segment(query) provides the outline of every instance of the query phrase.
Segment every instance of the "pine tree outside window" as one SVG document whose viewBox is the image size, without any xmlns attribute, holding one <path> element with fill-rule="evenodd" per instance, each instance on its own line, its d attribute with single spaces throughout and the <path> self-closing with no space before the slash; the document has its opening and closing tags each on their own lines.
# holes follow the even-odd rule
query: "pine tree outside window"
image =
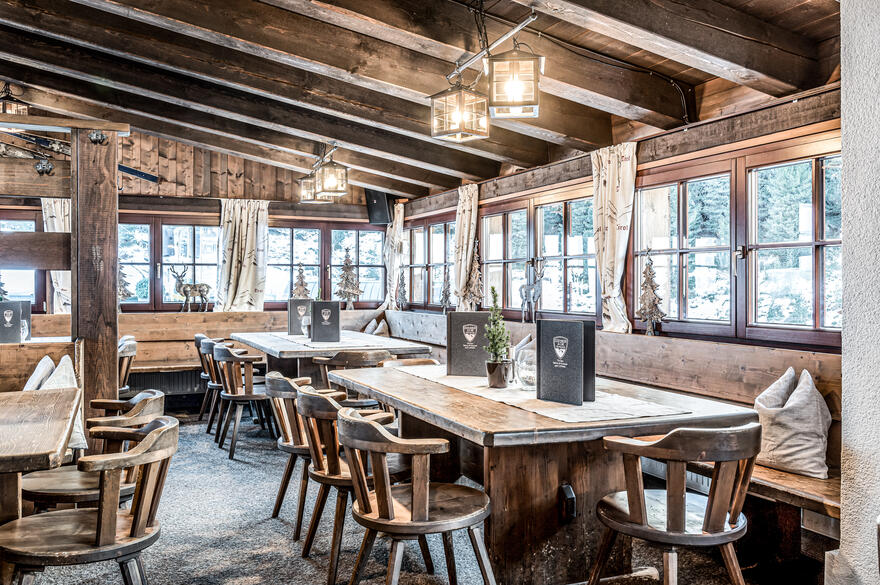
<svg viewBox="0 0 880 585">
<path fill-rule="evenodd" d="M 290 227 L 270 227 L 269 231 L 267 255 L 266 302 L 283 302 L 288 299 L 296 278 L 299 265 L 303 264 L 303 272 L 311 298 L 315 298 L 320 287 L 321 239 L 321 229 Z"/>
</svg>

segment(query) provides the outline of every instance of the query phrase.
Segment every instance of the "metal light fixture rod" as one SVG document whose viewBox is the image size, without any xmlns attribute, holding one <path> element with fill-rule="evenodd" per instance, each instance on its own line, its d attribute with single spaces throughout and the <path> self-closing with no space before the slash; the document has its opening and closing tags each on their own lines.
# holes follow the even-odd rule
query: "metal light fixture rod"
<svg viewBox="0 0 880 585">
<path fill-rule="evenodd" d="M 507 40 L 518 33 L 529 24 L 535 21 L 538 17 L 537 13 L 533 9 L 530 15 L 522 22 L 518 24 L 509 31 L 501 36 L 487 47 L 474 55 L 464 62 L 458 65 L 451 73 L 446 76 L 447 80 L 451 82 L 454 78 L 458 76 L 466 69 Z"/>
<path fill-rule="evenodd" d="M 330 150 L 325 153 L 313 164 L 312 168 L 316 169 L 322 164 L 338 150 L 338 145 L 333 144 Z"/>
</svg>

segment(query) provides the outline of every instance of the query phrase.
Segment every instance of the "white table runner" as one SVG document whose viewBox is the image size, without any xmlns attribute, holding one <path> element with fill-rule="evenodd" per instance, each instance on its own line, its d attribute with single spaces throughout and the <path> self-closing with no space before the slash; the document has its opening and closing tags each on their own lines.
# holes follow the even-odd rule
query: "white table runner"
<svg viewBox="0 0 880 585">
<path fill-rule="evenodd" d="M 446 376 L 446 364 L 440 365 L 407 366 L 398 368 L 402 372 L 463 391 L 561 421 L 571 423 L 615 420 L 684 414 L 690 411 L 679 408 L 662 405 L 634 398 L 603 392 L 596 390 L 596 402 L 586 402 L 579 406 L 540 400 L 536 399 L 536 391 L 524 391 L 516 382 L 505 389 L 489 389 L 486 377 L 456 376 Z"/>
<path fill-rule="evenodd" d="M 354 348 L 363 349 L 385 349 L 399 347 L 401 342 L 388 337 L 376 336 L 358 332 L 342 330 L 339 342 L 313 342 L 308 336 L 302 335 L 290 335 L 283 333 L 272 333 L 270 334 L 281 339 L 307 347 L 315 349 L 338 349 L 342 350 Z"/>
</svg>

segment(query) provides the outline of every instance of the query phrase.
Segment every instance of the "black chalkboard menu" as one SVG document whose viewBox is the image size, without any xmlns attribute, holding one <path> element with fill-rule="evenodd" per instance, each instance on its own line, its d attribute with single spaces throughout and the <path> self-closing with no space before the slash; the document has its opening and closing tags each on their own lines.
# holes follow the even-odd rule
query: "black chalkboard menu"
<svg viewBox="0 0 880 585">
<path fill-rule="evenodd" d="M 22 303 L 18 301 L 0 301 L 0 343 L 18 343 L 22 341 Z M 28 307 L 28 315 L 30 312 L 30 307 Z"/>
<path fill-rule="evenodd" d="M 537 320 L 537 346 L 538 350 L 537 371 L 537 399 L 578 405 L 595 400 L 595 323 L 591 321 L 565 320 Z"/>
<path fill-rule="evenodd" d="M 304 325 L 303 319 L 311 315 L 311 305 L 313 301 L 310 299 L 289 299 L 288 304 L 288 335 L 307 335 L 307 329 Z"/>
<path fill-rule="evenodd" d="M 486 365 L 489 355 L 485 348 L 488 344 L 485 331 L 489 316 L 489 312 L 462 312 L 457 311 L 447 314 L 447 375 L 472 376 L 487 376 Z"/>
<path fill-rule="evenodd" d="M 338 301 L 312 301 L 311 310 L 312 317 L 311 336 L 311 340 L 315 342 L 336 342 L 340 341 L 340 306 Z"/>
</svg>

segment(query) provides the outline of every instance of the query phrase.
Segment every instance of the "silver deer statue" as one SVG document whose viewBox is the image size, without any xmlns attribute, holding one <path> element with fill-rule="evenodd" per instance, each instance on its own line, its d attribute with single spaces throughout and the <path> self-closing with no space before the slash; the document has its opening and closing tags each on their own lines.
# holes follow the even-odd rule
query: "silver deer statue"
<svg viewBox="0 0 880 585">
<path fill-rule="evenodd" d="M 537 307 L 542 294 L 542 283 L 544 279 L 544 272 L 545 268 L 543 259 L 539 259 L 528 262 L 533 266 L 534 272 L 534 283 L 521 285 L 519 290 L 522 302 L 521 307 L 521 322 L 525 322 L 528 314 L 532 322 L 535 322 Z"/>
<path fill-rule="evenodd" d="M 179 273 L 172 267 L 169 272 L 176 278 L 175 291 L 185 298 L 179 312 L 190 312 L 192 303 L 198 296 L 199 302 L 198 312 L 207 311 L 208 303 L 208 296 L 212 286 L 202 283 L 188 284 L 183 281 L 187 273 L 187 268 L 183 269 L 182 273 Z"/>
</svg>

